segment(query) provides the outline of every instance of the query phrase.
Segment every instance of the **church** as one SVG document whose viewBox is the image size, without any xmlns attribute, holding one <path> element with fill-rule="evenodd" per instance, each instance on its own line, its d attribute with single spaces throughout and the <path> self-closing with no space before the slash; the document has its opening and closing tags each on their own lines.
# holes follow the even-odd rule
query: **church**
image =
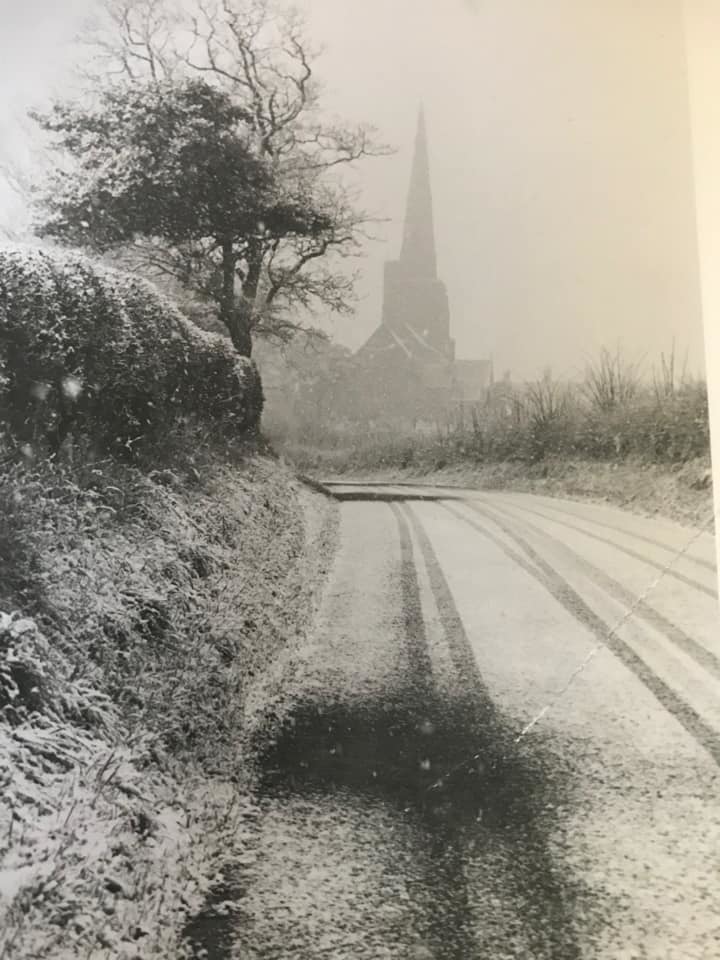
<svg viewBox="0 0 720 960">
<path fill-rule="evenodd" d="M 486 360 L 456 360 L 454 340 L 451 335 L 447 289 L 438 276 L 427 136 L 423 109 L 419 115 L 406 209 L 402 242 L 399 259 L 385 263 L 381 324 L 354 356 L 363 395 L 371 405 L 386 416 L 419 419 L 436 416 L 453 403 L 478 401 L 492 383 L 492 363 Z"/>
</svg>

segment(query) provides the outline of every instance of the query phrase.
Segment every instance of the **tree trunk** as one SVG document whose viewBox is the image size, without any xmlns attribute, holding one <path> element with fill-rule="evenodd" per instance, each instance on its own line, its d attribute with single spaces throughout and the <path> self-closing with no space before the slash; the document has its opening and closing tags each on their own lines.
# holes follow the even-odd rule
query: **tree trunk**
<svg viewBox="0 0 720 960">
<path fill-rule="evenodd" d="M 248 270 L 243 286 L 243 300 L 249 317 L 252 317 L 256 311 L 256 304 L 261 276 L 263 259 L 263 253 L 261 245 L 256 240 L 250 241 L 247 260 L 248 264 Z"/>
<path fill-rule="evenodd" d="M 240 303 L 234 307 L 228 326 L 232 343 L 239 354 L 249 358 L 252 354 L 252 339 L 249 322 L 248 312 Z"/>
<path fill-rule="evenodd" d="M 250 357 L 252 352 L 252 341 L 249 322 L 249 314 L 242 304 L 236 303 L 235 290 L 235 275 L 236 263 L 232 241 L 224 241 L 222 247 L 222 288 L 220 304 L 220 318 L 227 329 L 234 347 L 240 355 Z"/>
<path fill-rule="evenodd" d="M 255 309 L 262 269 L 263 255 L 261 245 L 256 242 L 251 244 L 248 256 L 248 271 L 243 286 L 242 298 L 237 302 L 235 294 L 235 278 L 236 262 L 232 241 L 224 241 L 222 247 L 222 291 L 220 307 L 220 318 L 228 330 L 233 344 L 239 354 L 250 357 L 252 353 L 252 332 Z"/>
</svg>

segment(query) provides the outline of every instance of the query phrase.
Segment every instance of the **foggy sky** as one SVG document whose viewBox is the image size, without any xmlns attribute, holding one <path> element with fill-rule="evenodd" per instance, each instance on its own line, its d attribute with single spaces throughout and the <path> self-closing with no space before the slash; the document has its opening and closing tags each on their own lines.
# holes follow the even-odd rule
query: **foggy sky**
<svg viewBox="0 0 720 960">
<path fill-rule="evenodd" d="M 682 22 L 678 0 L 390 0 L 306 0 L 313 38 L 327 48 L 319 64 L 328 109 L 349 119 L 371 121 L 398 150 L 392 158 L 372 161 L 363 168 L 364 205 L 390 222 L 378 229 L 385 242 L 369 246 L 360 288 L 363 298 L 355 319 L 334 321 L 335 336 L 350 346 L 358 346 L 380 320 L 382 261 L 398 256 L 418 104 L 426 106 L 440 274 L 448 286 L 452 330 L 460 357 L 493 355 L 498 373 L 509 367 L 517 377 L 533 376 L 549 365 L 557 375 L 572 375 L 600 345 L 621 346 L 632 358 L 646 357 L 648 366 L 675 338 L 678 355 L 688 350 L 691 370 L 701 368 L 702 348 Z M 91 0 L 52 0 L 0 0 L 4 32 L 0 40 L 0 78 L 5 102 L 0 108 L 0 150 L 22 140 L 13 123 L 19 107 L 62 85 L 63 65 L 69 61 L 67 42 Z"/>
</svg>

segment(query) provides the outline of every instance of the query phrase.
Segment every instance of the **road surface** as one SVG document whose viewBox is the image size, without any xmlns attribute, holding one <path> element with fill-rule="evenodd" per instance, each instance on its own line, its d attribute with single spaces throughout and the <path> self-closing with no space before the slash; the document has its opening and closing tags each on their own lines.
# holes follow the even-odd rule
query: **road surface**
<svg viewBox="0 0 720 960">
<path fill-rule="evenodd" d="M 234 877 L 240 905 L 233 917 L 230 945 L 210 956 L 304 960 L 323 958 L 473 960 L 477 958 L 557 958 L 683 960 L 720 957 L 720 642 L 713 538 L 664 521 L 650 521 L 610 508 L 522 494 L 340 484 L 331 488 L 340 499 L 340 546 L 320 609 L 316 633 L 288 666 L 289 707 L 279 739 L 263 758 L 261 795 L 264 812 L 248 859 Z"/>
</svg>

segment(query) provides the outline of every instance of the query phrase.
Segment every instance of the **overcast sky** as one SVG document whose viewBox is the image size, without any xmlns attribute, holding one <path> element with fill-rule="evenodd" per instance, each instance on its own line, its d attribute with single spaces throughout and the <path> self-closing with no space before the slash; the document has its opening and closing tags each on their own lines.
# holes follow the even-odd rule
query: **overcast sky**
<svg viewBox="0 0 720 960">
<path fill-rule="evenodd" d="M 699 305 L 683 39 L 680 0 L 307 0 L 313 37 L 327 48 L 320 62 L 328 109 L 352 119 L 372 121 L 397 149 L 395 156 L 368 164 L 364 172 L 365 206 L 391 221 L 380 230 L 385 242 L 372 245 L 362 266 L 362 301 L 356 319 L 335 321 L 336 337 L 353 347 L 372 331 L 380 315 L 382 261 L 397 256 L 418 104 L 426 105 L 440 272 L 449 289 L 452 328 L 460 357 L 494 355 L 496 367 L 526 378 L 551 365 L 557 375 L 572 374 L 602 344 L 651 361 L 675 342 L 679 356 L 688 352 L 691 370 L 701 368 L 703 347 Z M 0 0 L 3 30 L 0 40 L 0 151 L 20 150 L 16 118 L 26 105 L 63 86 L 72 36 L 93 0 Z"/>
</svg>

